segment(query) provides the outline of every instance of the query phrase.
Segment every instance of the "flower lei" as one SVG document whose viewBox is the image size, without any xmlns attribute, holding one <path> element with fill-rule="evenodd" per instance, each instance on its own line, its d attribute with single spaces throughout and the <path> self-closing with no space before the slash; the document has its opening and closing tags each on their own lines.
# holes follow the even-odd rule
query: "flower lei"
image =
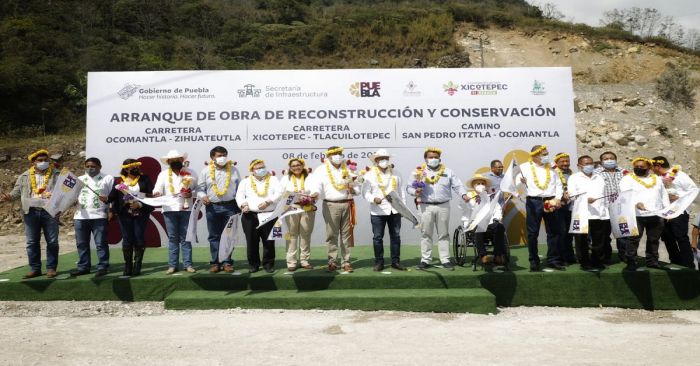
<svg viewBox="0 0 700 366">
<path fill-rule="evenodd" d="M 675 165 L 671 167 L 671 168 L 667 173 L 669 177 L 674 178 L 681 169 L 681 166 L 679 165 Z"/>
<path fill-rule="evenodd" d="M 537 187 L 542 190 L 545 190 L 549 184 L 551 179 L 551 174 L 549 165 L 545 164 L 544 168 L 546 172 L 546 176 L 544 184 L 540 184 L 538 177 L 536 173 L 535 166 L 531 158 L 529 160 L 533 177 L 534 182 L 536 186 Z"/>
<path fill-rule="evenodd" d="M 257 190 L 257 186 L 255 182 L 255 178 L 251 175 L 250 178 L 251 186 L 254 192 L 260 197 L 266 197 L 268 192 L 269 186 L 270 176 L 268 173 L 265 178 L 265 183 L 263 192 L 261 193 Z"/>
<path fill-rule="evenodd" d="M 655 174 L 651 174 L 652 181 L 648 184 L 643 181 L 635 174 L 629 174 L 630 177 L 637 182 L 646 188 L 649 189 L 655 186 L 656 184 L 656 180 L 657 176 Z"/>
<path fill-rule="evenodd" d="M 29 170 L 30 181 L 32 190 L 35 194 L 39 195 L 45 191 L 47 186 L 53 170 L 51 166 L 48 167 L 44 174 L 43 179 L 43 186 L 37 187 L 35 172 L 35 168 L 33 165 Z"/>
<path fill-rule="evenodd" d="M 173 183 L 172 176 L 172 168 L 168 168 L 168 180 L 170 193 L 173 195 L 176 195 Z M 185 172 L 181 172 L 181 174 L 179 175 L 183 176 L 183 182 L 184 180 L 184 176 L 190 175 L 188 173 L 182 174 Z M 184 187 L 184 181 L 183 183 L 183 188 L 187 188 L 188 187 Z"/>
<path fill-rule="evenodd" d="M 436 175 L 432 177 L 425 175 L 424 179 L 425 181 L 426 182 L 430 184 L 434 184 L 439 181 L 440 178 L 443 174 L 445 169 L 445 165 L 441 164 L 438 170 Z M 428 166 L 424 163 L 421 168 L 423 172 L 425 172 Z"/>
<path fill-rule="evenodd" d="M 528 154 L 532 157 L 537 155 L 546 149 L 547 149 L 547 146 L 545 145 L 541 145 L 540 147 L 533 151 Z"/>
<path fill-rule="evenodd" d="M 209 167 L 209 173 L 212 183 L 211 187 L 213 191 L 217 196 L 221 197 L 227 192 L 230 185 L 232 168 L 231 170 L 232 163 L 229 160 L 226 164 L 226 179 L 223 190 L 219 190 L 216 180 L 215 171 L 215 162 L 210 160 Z"/>
<path fill-rule="evenodd" d="M 305 176 L 303 175 L 301 175 L 300 182 L 300 189 L 298 188 L 297 183 L 297 179 L 295 175 L 293 173 L 291 176 L 292 183 L 293 181 L 294 191 L 295 193 L 304 190 L 305 182 Z"/>
<path fill-rule="evenodd" d="M 140 175 L 135 178 L 136 179 L 131 179 L 122 175 L 120 175 L 123 183 L 131 187 L 135 186 L 138 182 L 140 178 Z"/>
<path fill-rule="evenodd" d="M 556 170 L 561 181 L 563 186 L 563 190 L 566 191 L 568 182 L 567 181 L 565 178 L 562 170 L 558 168 L 556 168 Z M 539 189 L 543 189 L 544 191 L 544 187 Z M 535 175 L 535 179 L 537 179 L 536 177 Z M 545 186 L 546 188 L 546 183 Z"/>
<path fill-rule="evenodd" d="M 381 177 L 381 173 L 378 167 L 374 167 L 377 178 L 377 180 L 378 186 L 383 195 L 386 196 L 387 194 L 385 190 L 388 185 L 384 186 Z M 392 190 L 396 190 L 397 184 L 397 182 L 396 177 L 392 175 L 390 181 L 390 185 L 391 183 Z"/>
<path fill-rule="evenodd" d="M 84 209 L 87 205 L 88 197 L 87 199 L 88 189 L 83 189 L 80 194 L 79 201 L 80 204 Z M 100 208 L 100 204 L 99 197 L 93 194 L 92 205 L 94 209 Z M 90 178 L 81 179 L 86 186 L 90 187 Z M 98 189 L 104 177 L 104 175 L 98 179 L 97 184 Z"/>
<path fill-rule="evenodd" d="M 334 174 L 333 176 L 331 169 L 330 164 L 327 159 L 325 163 L 327 172 L 330 182 L 335 189 L 339 191 L 341 191 L 347 188 L 347 184 L 342 184 L 338 185 L 335 181 Z M 343 177 L 347 177 L 350 175 L 349 174 L 346 162 L 341 165 L 341 170 Z"/>
</svg>

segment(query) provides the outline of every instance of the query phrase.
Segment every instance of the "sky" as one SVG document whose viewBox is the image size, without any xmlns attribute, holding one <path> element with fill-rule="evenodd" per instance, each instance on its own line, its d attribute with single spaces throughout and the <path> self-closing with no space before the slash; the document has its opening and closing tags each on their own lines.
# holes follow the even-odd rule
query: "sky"
<svg viewBox="0 0 700 366">
<path fill-rule="evenodd" d="M 633 7 L 658 9 L 661 14 L 665 16 L 673 16 L 677 22 L 687 29 L 692 28 L 700 30 L 700 1 L 696 0 L 528 0 L 531 4 L 541 5 L 548 3 L 555 4 L 558 8 L 565 16 L 564 20 L 569 20 L 573 17 L 573 23 L 585 23 L 592 26 L 600 26 L 599 20 L 602 18 L 604 12 L 613 9 L 627 9 Z"/>
</svg>

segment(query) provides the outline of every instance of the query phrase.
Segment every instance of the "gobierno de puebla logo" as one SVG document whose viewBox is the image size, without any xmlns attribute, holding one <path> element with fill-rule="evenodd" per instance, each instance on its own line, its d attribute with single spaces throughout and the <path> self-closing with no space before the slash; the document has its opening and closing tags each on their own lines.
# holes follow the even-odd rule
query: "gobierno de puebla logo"
<svg viewBox="0 0 700 366">
<path fill-rule="evenodd" d="M 380 97 L 381 82 L 375 81 L 370 82 L 356 82 L 351 84 L 349 90 L 350 94 L 356 97 Z"/>
</svg>

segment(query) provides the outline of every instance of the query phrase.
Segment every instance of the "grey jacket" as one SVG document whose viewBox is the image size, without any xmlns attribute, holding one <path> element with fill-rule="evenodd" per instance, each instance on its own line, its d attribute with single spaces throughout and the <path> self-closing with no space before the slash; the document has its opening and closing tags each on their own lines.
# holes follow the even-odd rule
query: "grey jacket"
<svg viewBox="0 0 700 366">
<path fill-rule="evenodd" d="M 10 196 L 15 200 L 21 198 L 21 210 L 23 214 L 27 214 L 29 211 L 30 200 L 32 192 L 31 183 L 29 176 L 29 169 L 19 176 L 13 189 L 10 193 Z M 46 191 L 52 192 L 57 182 L 58 177 L 60 174 L 59 170 L 54 169 L 52 173 Z"/>
</svg>

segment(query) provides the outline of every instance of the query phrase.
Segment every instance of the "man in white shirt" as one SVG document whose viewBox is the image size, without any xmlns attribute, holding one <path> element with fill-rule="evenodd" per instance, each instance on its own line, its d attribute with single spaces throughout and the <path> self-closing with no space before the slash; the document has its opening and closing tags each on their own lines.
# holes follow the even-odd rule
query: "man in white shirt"
<svg viewBox="0 0 700 366">
<path fill-rule="evenodd" d="M 277 220 L 272 220 L 259 227 L 260 222 L 271 216 L 283 190 L 280 186 L 278 179 L 270 174 L 264 161 L 260 159 L 254 159 L 249 165 L 249 171 L 251 175 L 242 180 L 236 193 L 236 201 L 242 211 L 241 224 L 246 239 L 247 249 L 247 257 L 250 273 L 258 272 L 261 264 L 266 273 L 273 273 L 275 261 L 275 240 L 267 240 Z M 260 258 L 259 245 L 261 241 L 263 249 L 262 262 Z"/>
<path fill-rule="evenodd" d="M 451 169 L 447 168 L 441 161 L 442 149 L 430 147 L 424 151 L 424 163 L 414 173 L 414 181 L 407 185 L 407 192 L 412 196 L 416 197 L 415 201 L 419 208 L 421 219 L 421 261 L 416 268 L 424 270 L 430 267 L 432 260 L 433 233 L 436 229 L 440 261 L 444 269 L 452 271 L 454 267 L 450 260 L 449 251 L 449 237 L 450 202 L 453 192 L 466 202 L 467 198 L 466 191 L 461 181 Z"/>
<path fill-rule="evenodd" d="M 568 178 L 568 191 L 574 207 L 574 201 L 583 200 L 580 204 L 585 206 L 588 216 L 588 233 L 574 234 L 574 238 L 580 266 L 582 270 L 605 269 L 603 250 L 606 238 L 610 237 L 611 229 L 608 211 L 604 201 L 605 180 L 601 175 L 594 173 L 595 168 L 592 157 L 583 155 L 578 158 L 578 167 L 580 171 Z M 574 220 L 578 220 L 577 213 L 574 213 Z M 591 245 L 589 249 L 589 237 Z"/>
<path fill-rule="evenodd" d="M 356 175 L 352 174 L 348 169 L 342 147 L 332 146 L 325 153 L 325 162 L 316 169 L 312 175 L 314 179 L 310 188 L 312 197 L 323 196 L 322 211 L 326 227 L 326 241 L 328 257 L 328 271 L 333 272 L 337 270 L 337 259 L 339 246 L 343 272 L 354 272 L 350 262 L 350 255 L 352 243 L 352 224 L 354 220 L 352 216 L 354 204 L 353 196 L 358 194 L 358 187 L 354 179 Z"/>
<path fill-rule="evenodd" d="M 635 205 L 638 230 L 638 235 L 629 237 L 626 243 L 626 255 L 627 265 L 626 270 L 637 270 L 635 259 L 641 238 L 645 231 L 647 237 L 645 255 L 646 266 L 650 268 L 660 268 L 658 250 L 659 240 L 664 228 L 663 219 L 654 213 L 669 205 L 670 201 L 661 178 L 651 172 L 652 160 L 645 158 L 637 158 L 632 161 L 634 172 L 626 175 L 620 180 L 620 191 L 634 190 Z"/>
<path fill-rule="evenodd" d="M 187 157 L 187 153 L 180 153 L 176 150 L 170 150 L 166 156 L 161 157 L 161 162 L 168 165 L 168 169 L 159 173 L 153 191 L 153 197 L 167 196 L 169 200 L 161 205 L 168 235 L 168 248 L 169 254 L 167 274 L 172 274 L 178 271 L 179 258 L 181 250 L 184 269 L 191 274 L 196 272 L 192 262 L 192 247 L 190 242 L 185 240 L 191 212 L 193 191 L 196 191 L 197 183 L 196 173 L 188 168 L 184 167 L 184 162 Z"/>
<path fill-rule="evenodd" d="M 494 247 L 493 258 L 493 263 L 497 265 L 501 265 L 505 264 L 505 228 L 502 222 L 502 208 L 500 204 L 497 204 L 494 210 L 487 215 L 486 231 L 480 229 L 477 222 L 474 237 L 478 255 L 483 265 L 490 264 L 485 245 L 485 241 L 489 239 L 492 241 Z M 480 174 L 476 174 L 465 184 L 473 189 L 467 193 L 467 202 L 460 205 L 462 209 L 463 216 L 462 217 L 463 226 L 467 228 L 472 224 L 481 210 L 490 205 L 492 200 L 497 199 L 501 195 L 499 191 L 490 196 L 491 181 L 485 176 Z"/>
<path fill-rule="evenodd" d="M 240 180 L 240 174 L 233 161 L 228 160 L 228 150 L 221 146 L 217 146 L 210 150 L 210 160 L 207 166 L 200 172 L 197 195 L 205 206 L 208 232 L 208 238 L 211 258 L 209 272 L 216 273 L 223 269 L 227 273 L 234 273 L 233 262 L 230 255 L 221 263 L 219 263 L 219 248 L 221 235 L 231 216 L 240 213 L 235 197 Z"/>
<path fill-rule="evenodd" d="M 669 259 L 671 263 L 683 266 L 690 268 L 694 268 L 694 258 L 689 236 L 688 235 L 689 215 L 686 211 L 677 217 L 664 222 L 664 229 L 661 238 L 663 240 L 669 254 Z M 666 158 L 662 156 L 658 156 L 652 159 L 654 161 L 653 168 L 654 173 L 661 177 L 668 194 L 670 202 L 674 202 L 681 196 L 697 188 L 696 184 L 686 173 L 682 171 L 680 166 L 676 165 L 672 167 Z"/>
<path fill-rule="evenodd" d="M 385 226 L 389 228 L 391 264 L 392 268 L 403 271 L 405 267 L 400 264 L 400 243 L 401 215 L 393 208 L 387 196 L 390 192 L 395 191 L 400 199 L 405 203 L 405 195 L 403 190 L 397 187 L 402 187 L 402 180 L 395 172 L 390 161 L 391 155 L 384 149 L 380 149 L 369 157 L 373 164 L 372 169 L 364 175 L 363 195 L 370 204 L 370 209 L 375 260 L 373 271 L 382 271 L 384 267 L 384 252 L 383 241 Z"/>
<path fill-rule="evenodd" d="M 530 271 L 540 271 L 540 261 L 538 253 L 538 239 L 541 222 L 544 220 L 547 237 L 547 266 L 559 270 L 565 270 L 559 247 L 560 230 L 555 215 L 554 210 L 561 207 L 561 198 L 563 194 L 563 187 L 559 175 L 551 169 L 549 153 L 545 145 L 536 145 L 531 149 L 529 161 L 520 165 L 521 181 L 526 184 L 527 197 L 526 202 L 526 223 L 528 235 L 528 247 L 530 267 Z"/>
<path fill-rule="evenodd" d="M 85 160 L 85 174 L 79 177 L 84 185 L 78 197 L 78 208 L 74 215 L 74 226 L 78 256 L 77 269 L 70 271 L 71 276 L 77 276 L 90 273 L 91 263 L 91 254 L 90 248 L 91 236 L 94 237 L 98 262 L 95 277 L 102 277 L 108 273 L 109 261 L 109 250 L 107 240 L 108 196 L 114 185 L 114 177 L 101 173 L 101 161 L 94 156 Z"/>
</svg>

